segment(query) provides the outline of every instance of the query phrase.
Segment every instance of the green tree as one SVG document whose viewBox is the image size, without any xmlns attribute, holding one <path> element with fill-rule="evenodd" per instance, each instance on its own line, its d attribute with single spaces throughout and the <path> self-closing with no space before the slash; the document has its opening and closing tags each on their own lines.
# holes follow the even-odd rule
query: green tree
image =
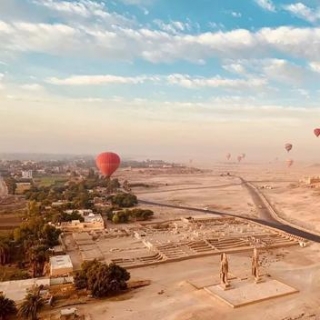
<svg viewBox="0 0 320 320">
<path fill-rule="evenodd" d="M 32 276 L 33 278 L 42 276 L 45 263 L 46 262 L 47 262 L 49 258 L 48 247 L 44 245 L 38 245 L 32 247 L 28 250 L 29 260 L 32 270 Z"/>
<path fill-rule="evenodd" d="M 14 178 L 10 177 L 9 177 L 4 180 L 8 189 L 8 193 L 11 194 L 15 194 L 16 189 L 17 187 L 16 180 Z"/>
<path fill-rule="evenodd" d="M 113 205 L 118 205 L 119 207 L 126 208 L 132 207 L 138 203 L 137 197 L 135 195 L 121 192 L 111 197 L 111 201 Z"/>
<path fill-rule="evenodd" d="M 75 275 L 74 282 L 77 289 L 81 289 L 85 288 L 89 289 L 94 297 L 103 297 L 108 296 L 119 293 L 122 289 L 123 290 L 127 288 L 126 280 L 127 282 L 130 278 L 130 273 L 125 269 L 119 266 L 112 263 L 108 265 L 101 263 L 96 260 L 89 262 L 82 265 L 82 270 Z"/>
<path fill-rule="evenodd" d="M 20 305 L 18 314 L 25 319 L 37 320 L 37 316 L 39 311 L 43 308 L 44 304 L 44 302 L 40 295 L 40 288 L 38 287 L 34 287 L 32 291 L 33 292 L 28 293 L 25 298 L 22 304 Z"/>
<path fill-rule="evenodd" d="M 10 262 L 10 260 L 12 253 L 12 247 L 11 243 L 10 238 L 6 237 L 1 237 L 0 240 L 0 265 L 4 265 Z"/>
<path fill-rule="evenodd" d="M 0 320 L 4 320 L 7 319 L 8 316 L 14 315 L 17 313 L 17 309 L 14 301 L 5 297 L 4 295 L 0 294 Z"/>
</svg>

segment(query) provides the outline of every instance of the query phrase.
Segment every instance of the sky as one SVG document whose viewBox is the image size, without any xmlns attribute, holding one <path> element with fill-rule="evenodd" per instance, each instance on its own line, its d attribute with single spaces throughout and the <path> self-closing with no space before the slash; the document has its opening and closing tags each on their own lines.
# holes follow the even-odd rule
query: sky
<svg viewBox="0 0 320 320">
<path fill-rule="evenodd" d="M 313 135 L 313 129 L 320 126 L 320 4 L 318 0 L 240 0 L 0 0 L 0 152 L 79 153 L 95 154 L 101 151 L 114 151 L 123 156 L 172 159 L 223 159 L 229 151 L 234 157 L 243 152 L 247 155 L 246 159 L 271 161 L 276 157 L 287 159 L 284 143 L 293 143 L 293 148 L 289 156 L 297 160 L 320 159 L 320 140 Z"/>
</svg>

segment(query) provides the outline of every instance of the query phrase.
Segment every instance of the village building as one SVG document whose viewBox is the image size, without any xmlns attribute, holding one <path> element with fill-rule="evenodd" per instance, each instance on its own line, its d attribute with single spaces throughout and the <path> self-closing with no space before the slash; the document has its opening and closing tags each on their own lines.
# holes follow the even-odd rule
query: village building
<svg viewBox="0 0 320 320">
<path fill-rule="evenodd" d="M 72 274 L 74 269 L 73 266 L 71 259 L 69 255 L 60 255 L 56 256 L 50 257 L 50 277 L 61 277 L 68 276 Z"/>
</svg>

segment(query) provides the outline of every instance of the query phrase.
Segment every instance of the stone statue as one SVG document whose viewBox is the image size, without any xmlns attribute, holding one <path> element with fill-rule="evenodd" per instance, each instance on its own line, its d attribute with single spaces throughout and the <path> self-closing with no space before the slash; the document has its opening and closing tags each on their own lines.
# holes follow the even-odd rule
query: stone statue
<svg viewBox="0 0 320 320">
<path fill-rule="evenodd" d="M 228 261 L 227 257 L 225 253 L 223 253 L 221 254 L 220 271 L 220 276 L 221 286 L 224 288 L 228 288 L 230 285 L 228 281 Z"/>
<path fill-rule="evenodd" d="M 260 279 L 259 270 L 259 255 L 257 247 L 256 249 L 255 247 L 253 251 L 252 262 L 252 275 L 254 276 L 256 284 Z"/>
</svg>

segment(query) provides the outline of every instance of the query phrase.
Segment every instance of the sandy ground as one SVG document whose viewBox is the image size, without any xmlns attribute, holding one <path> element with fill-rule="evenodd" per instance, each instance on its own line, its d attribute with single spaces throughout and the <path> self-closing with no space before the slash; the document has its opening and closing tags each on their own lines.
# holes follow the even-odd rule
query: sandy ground
<svg viewBox="0 0 320 320">
<path fill-rule="evenodd" d="M 300 292 L 289 296 L 258 303 L 236 309 L 231 308 L 217 299 L 209 295 L 203 290 L 198 290 L 188 283 L 188 280 L 206 275 L 216 277 L 219 273 L 219 257 L 211 257 L 186 261 L 130 270 L 132 279 L 152 279 L 151 285 L 134 291 L 130 294 L 119 299 L 114 299 L 103 301 L 90 305 L 89 313 L 95 320 L 110 319 L 128 320 L 133 319 L 149 319 L 186 320 L 197 319 L 201 320 L 222 319 L 256 319 L 258 314 L 260 319 L 284 319 L 295 318 L 303 313 L 307 316 L 300 319 L 316 319 L 311 316 L 316 314 L 320 311 L 318 305 L 320 282 L 320 271 L 319 266 L 320 246 L 314 244 L 307 248 L 295 248 L 275 250 L 264 259 L 264 266 L 271 277 L 283 282 L 299 290 Z M 240 276 L 250 272 L 250 254 L 234 254 L 229 256 L 230 272 Z M 88 311 L 88 306 L 80 306 L 81 310 Z M 163 289 L 163 294 L 158 293 Z M 256 288 L 259 290 L 259 283 Z"/>
<path fill-rule="evenodd" d="M 128 320 L 134 319 L 163 320 L 209 320 L 216 319 L 264 320 L 317 319 L 320 315 L 319 301 L 320 297 L 320 244 L 311 243 L 305 248 L 296 246 L 273 250 L 261 256 L 264 270 L 273 278 L 299 290 L 299 292 L 285 297 L 277 298 L 235 309 L 231 308 L 219 300 L 211 296 L 203 290 L 197 290 L 187 280 L 207 276 L 217 277 L 219 273 L 219 256 L 214 256 L 139 268 L 130 270 L 132 280 L 150 279 L 152 285 L 135 290 L 129 294 L 79 307 L 79 309 L 90 314 L 93 320 L 111 319 Z M 320 192 L 303 187 L 294 187 L 302 177 L 316 174 L 320 166 L 300 165 L 293 166 L 289 169 L 282 163 L 273 163 L 264 165 L 227 163 L 213 165 L 210 172 L 198 173 L 170 174 L 163 172 L 159 174 L 138 171 L 119 171 L 118 176 L 121 181 L 127 179 L 131 182 L 148 184 L 150 187 L 138 187 L 133 190 L 138 198 L 151 201 L 211 209 L 246 215 L 256 216 L 256 210 L 248 193 L 239 183 L 239 178 L 227 176 L 227 172 L 253 182 L 258 186 L 269 186 L 273 188 L 260 190 L 275 204 L 277 210 L 284 216 L 299 224 L 320 230 Z M 250 253 L 229 254 L 230 272 L 239 276 L 250 274 L 251 264 Z M 175 218 L 191 214 L 180 209 L 174 209 L 151 207 L 155 212 L 155 220 Z"/>
</svg>

